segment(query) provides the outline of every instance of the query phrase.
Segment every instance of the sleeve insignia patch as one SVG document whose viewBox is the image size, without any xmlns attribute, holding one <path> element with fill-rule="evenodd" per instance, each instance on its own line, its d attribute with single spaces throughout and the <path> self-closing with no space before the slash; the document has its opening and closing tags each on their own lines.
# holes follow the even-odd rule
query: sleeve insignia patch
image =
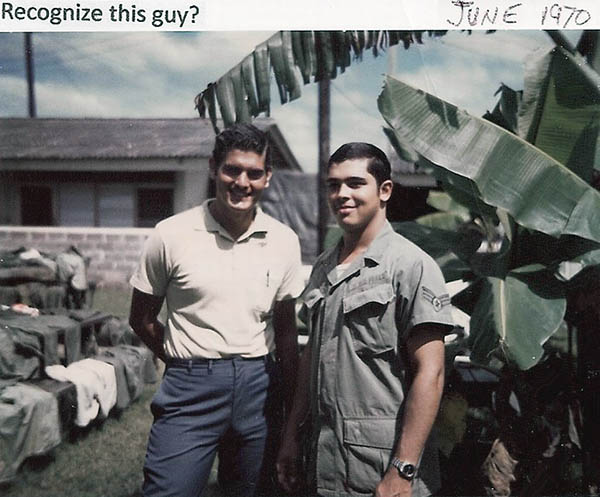
<svg viewBox="0 0 600 497">
<path fill-rule="evenodd" d="M 426 287 L 422 287 L 422 297 L 431 304 L 436 312 L 438 312 L 444 307 L 450 304 L 451 301 L 448 293 L 437 296 L 429 289 Z"/>
</svg>

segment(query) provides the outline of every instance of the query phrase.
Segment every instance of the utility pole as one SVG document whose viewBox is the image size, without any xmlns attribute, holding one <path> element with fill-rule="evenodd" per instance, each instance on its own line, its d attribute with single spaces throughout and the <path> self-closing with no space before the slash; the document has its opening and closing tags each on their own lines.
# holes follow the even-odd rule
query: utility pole
<svg viewBox="0 0 600 497">
<path fill-rule="evenodd" d="M 36 109 L 34 85 L 34 77 L 33 56 L 32 33 L 26 32 L 24 35 L 24 46 L 26 66 L 26 72 L 28 88 L 28 102 L 29 118 L 36 118 Z"/>
<path fill-rule="evenodd" d="M 323 252 L 325 238 L 327 230 L 329 214 L 329 209 L 327 199 L 327 189 L 326 185 L 327 173 L 327 164 L 330 154 L 330 80 L 329 75 L 324 75 L 318 84 L 318 121 L 319 159 L 318 186 L 318 253 Z"/>
</svg>

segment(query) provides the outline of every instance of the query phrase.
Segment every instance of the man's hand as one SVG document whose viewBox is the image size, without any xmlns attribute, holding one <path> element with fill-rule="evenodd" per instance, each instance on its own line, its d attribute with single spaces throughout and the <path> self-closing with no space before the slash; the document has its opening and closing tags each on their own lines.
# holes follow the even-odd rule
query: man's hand
<svg viewBox="0 0 600 497">
<path fill-rule="evenodd" d="M 297 491 L 300 483 L 299 478 L 299 469 L 300 446 L 297 437 L 285 437 L 282 441 L 278 455 L 276 466 L 278 480 L 283 489 L 290 494 Z"/>
<path fill-rule="evenodd" d="M 375 490 L 375 497 L 411 497 L 412 489 L 411 482 L 399 476 L 395 468 L 390 468 L 385 474 L 382 480 L 378 484 Z"/>
</svg>

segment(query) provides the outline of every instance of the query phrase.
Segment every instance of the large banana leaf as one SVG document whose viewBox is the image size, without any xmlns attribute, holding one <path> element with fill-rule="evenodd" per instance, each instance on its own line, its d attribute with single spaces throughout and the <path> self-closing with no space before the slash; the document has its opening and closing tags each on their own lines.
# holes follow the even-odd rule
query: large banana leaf
<svg viewBox="0 0 600 497">
<path fill-rule="evenodd" d="M 587 182 L 591 181 L 594 165 L 600 166 L 599 128 L 600 110 L 600 75 L 590 67 L 580 55 L 570 53 L 561 47 L 556 47 L 551 50 L 528 58 L 525 67 L 525 83 L 522 103 L 519 116 L 519 135 L 570 169 Z"/>
<path fill-rule="evenodd" d="M 600 194 L 561 164 L 528 143 L 496 125 L 475 117 L 438 98 L 411 87 L 388 76 L 378 102 L 380 112 L 396 133 L 411 141 L 415 150 L 430 161 L 448 170 L 461 179 L 455 186 L 481 198 L 485 203 L 505 210 L 521 225 L 556 237 L 569 234 L 600 242 Z"/>
<path fill-rule="evenodd" d="M 216 96 L 220 111 L 225 127 L 232 125 L 235 121 L 235 97 L 230 73 L 227 73 L 218 80 L 216 84 Z"/>
<path fill-rule="evenodd" d="M 260 112 L 260 108 L 257 95 L 256 84 L 256 78 L 254 69 L 253 56 L 247 55 L 241 64 L 241 73 L 246 94 L 248 98 L 248 106 L 252 116 L 257 116 Z"/>
<path fill-rule="evenodd" d="M 527 369 L 535 365 L 543 354 L 543 345 L 561 325 L 566 309 L 566 300 L 562 286 L 553 276 L 551 272 L 545 270 L 531 271 L 523 269 L 511 273 L 504 279 L 490 277 L 482 283 L 477 303 L 471 315 L 469 344 L 472 358 L 476 363 L 487 364 L 495 357 L 512 362 L 521 369 Z"/>
<path fill-rule="evenodd" d="M 420 159 L 418 155 L 407 142 L 397 135 L 395 134 L 393 130 L 387 127 L 383 127 L 383 131 L 386 136 L 390 142 L 395 151 L 399 158 L 405 161 L 410 162 L 416 162 Z"/>
<path fill-rule="evenodd" d="M 301 91 L 294 72 L 294 62 L 291 32 L 287 31 L 283 31 L 275 34 L 269 39 L 267 43 L 272 66 L 279 91 L 282 104 L 300 97 Z"/>
<path fill-rule="evenodd" d="M 265 112 L 269 112 L 270 108 L 270 88 L 269 65 L 269 54 L 267 42 L 263 42 L 255 48 L 253 55 L 254 69 L 256 80 L 256 86 L 259 105 L 259 109 Z"/>
<path fill-rule="evenodd" d="M 212 124 L 215 134 L 219 134 L 219 129 L 217 125 L 216 104 L 215 100 L 216 100 L 215 90 L 216 84 L 211 82 L 202 94 L 197 95 L 195 102 L 196 107 L 201 117 L 205 117 L 207 111 Z"/>
<path fill-rule="evenodd" d="M 312 61 L 305 53 L 305 48 L 303 42 L 303 36 L 301 31 L 292 31 L 291 35 L 292 37 L 292 46 L 295 64 L 299 69 L 303 79 L 303 84 L 308 84 L 310 81 Z"/>
<path fill-rule="evenodd" d="M 229 72 L 234 93 L 235 102 L 236 122 L 248 122 L 250 119 L 250 112 L 248 102 L 248 98 L 242 78 L 242 65 L 238 64 Z"/>
</svg>

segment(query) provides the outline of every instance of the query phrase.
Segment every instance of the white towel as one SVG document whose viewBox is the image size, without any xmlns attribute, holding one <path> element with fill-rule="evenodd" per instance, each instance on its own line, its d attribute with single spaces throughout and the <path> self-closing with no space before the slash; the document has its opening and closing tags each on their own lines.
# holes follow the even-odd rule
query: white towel
<svg viewBox="0 0 600 497">
<path fill-rule="evenodd" d="M 75 424 L 81 427 L 86 426 L 100 414 L 101 418 L 106 418 L 111 409 L 116 403 L 117 396 L 116 377 L 113 366 L 104 362 L 92 359 L 85 359 L 73 363 L 66 367 L 59 365 L 46 366 L 45 371 L 48 376 L 59 381 L 68 381 L 75 384 L 77 395 L 77 413 Z"/>
</svg>

